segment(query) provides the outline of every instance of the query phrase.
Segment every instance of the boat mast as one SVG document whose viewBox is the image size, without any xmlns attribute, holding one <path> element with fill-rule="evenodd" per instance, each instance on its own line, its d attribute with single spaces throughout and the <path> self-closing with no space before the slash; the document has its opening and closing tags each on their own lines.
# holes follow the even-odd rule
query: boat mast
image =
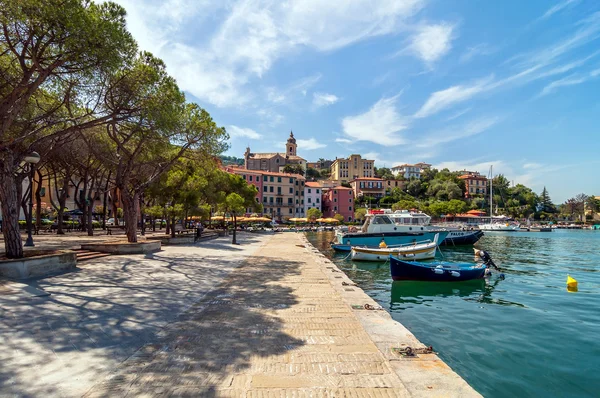
<svg viewBox="0 0 600 398">
<path fill-rule="evenodd" d="M 490 168 L 490 224 L 492 224 L 493 220 L 493 192 L 492 194 L 493 188 L 493 165 L 491 165 Z"/>
</svg>

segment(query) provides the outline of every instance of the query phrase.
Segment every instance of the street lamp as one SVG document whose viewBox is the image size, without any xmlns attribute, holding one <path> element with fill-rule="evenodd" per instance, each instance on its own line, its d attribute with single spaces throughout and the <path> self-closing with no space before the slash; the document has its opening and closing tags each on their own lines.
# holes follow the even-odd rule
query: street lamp
<svg viewBox="0 0 600 398">
<path fill-rule="evenodd" d="M 29 212 L 27 220 L 27 238 L 24 246 L 34 246 L 32 234 L 32 222 L 33 200 L 33 179 L 35 171 L 35 166 L 40 160 L 40 155 L 36 152 L 32 152 L 24 158 L 24 161 L 29 164 L 29 185 L 30 189 L 29 202 Z"/>
</svg>

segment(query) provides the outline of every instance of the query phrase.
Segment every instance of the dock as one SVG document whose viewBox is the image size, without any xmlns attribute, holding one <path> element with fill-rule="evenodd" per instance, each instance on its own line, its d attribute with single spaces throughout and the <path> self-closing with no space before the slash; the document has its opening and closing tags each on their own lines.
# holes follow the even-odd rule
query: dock
<svg viewBox="0 0 600 398">
<path fill-rule="evenodd" d="M 86 397 L 123 396 L 171 396 L 260 397 L 401 397 L 420 396 L 470 397 L 481 396 L 432 352 L 408 356 L 400 354 L 410 347 L 416 351 L 426 348 L 405 327 L 395 321 L 324 256 L 309 244 L 302 233 L 276 233 L 226 278 L 220 286 L 188 310 L 183 318 L 165 328 L 159 341 L 144 346 L 87 393 Z"/>
</svg>

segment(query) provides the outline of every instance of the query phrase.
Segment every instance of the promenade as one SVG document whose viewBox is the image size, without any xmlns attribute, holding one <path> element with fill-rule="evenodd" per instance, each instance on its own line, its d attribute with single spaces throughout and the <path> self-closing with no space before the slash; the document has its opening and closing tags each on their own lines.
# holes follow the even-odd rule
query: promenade
<svg viewBox="0 0 600 398">
<path fill-rule="evenodd" d="M 3 302 L 2 333 L 4 345 L 12 348 L 3 353 L 2 394 L 13 395 L 112 397 L 118 396 L 333 397 L 480 396 L 434 354 L 421 354 L 414 358 L 405 358 L 393 351 L 398 347 L 423 347 L 412 334 L 382 310 L 364 310 L 365 303 L 376 308 L 376 304 L 320 253 L 310 246 L 302 234 L 281 233 L 273 235 L 240 234 L 241 246 L 231 246 L 225 238 L 183 248 L 168 248 L 152 256 L 114 256 L 87 262 L 79 272 L 38 281 L 36 286 L 53 295 L 24 302 Z"/>
</svg>

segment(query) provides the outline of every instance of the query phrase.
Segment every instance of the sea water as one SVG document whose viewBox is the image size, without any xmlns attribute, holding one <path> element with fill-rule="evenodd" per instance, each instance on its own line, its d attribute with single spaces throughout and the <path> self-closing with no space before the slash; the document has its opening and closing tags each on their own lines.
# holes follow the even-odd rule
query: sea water
<svg viewBox="0 0 600 398">
<path fill-rule="evenodd" d="M 406 281 L 392 282 L 388 263 L 351 262 L 347 253 L 334 253 L 328 246 L 334 235 L 330 232 L 308 234 L 309 240 L 336 263 L 354 281 L 426 345 L 432 345 L 446 363 L 485 397 L 600 397 L 600 231 L 576 230 L 556 230 L 552 232 L 488 232 L 475 246 L 488 252 L 506 276 L 504 280 L 494 277 L 487 281 L 444 283 Z M 442 247 L 436 259 L 474 263 L 473 246 Z M 578 292 L 567 291 L 567 274 L 578 280 Z"/>
</svg>

